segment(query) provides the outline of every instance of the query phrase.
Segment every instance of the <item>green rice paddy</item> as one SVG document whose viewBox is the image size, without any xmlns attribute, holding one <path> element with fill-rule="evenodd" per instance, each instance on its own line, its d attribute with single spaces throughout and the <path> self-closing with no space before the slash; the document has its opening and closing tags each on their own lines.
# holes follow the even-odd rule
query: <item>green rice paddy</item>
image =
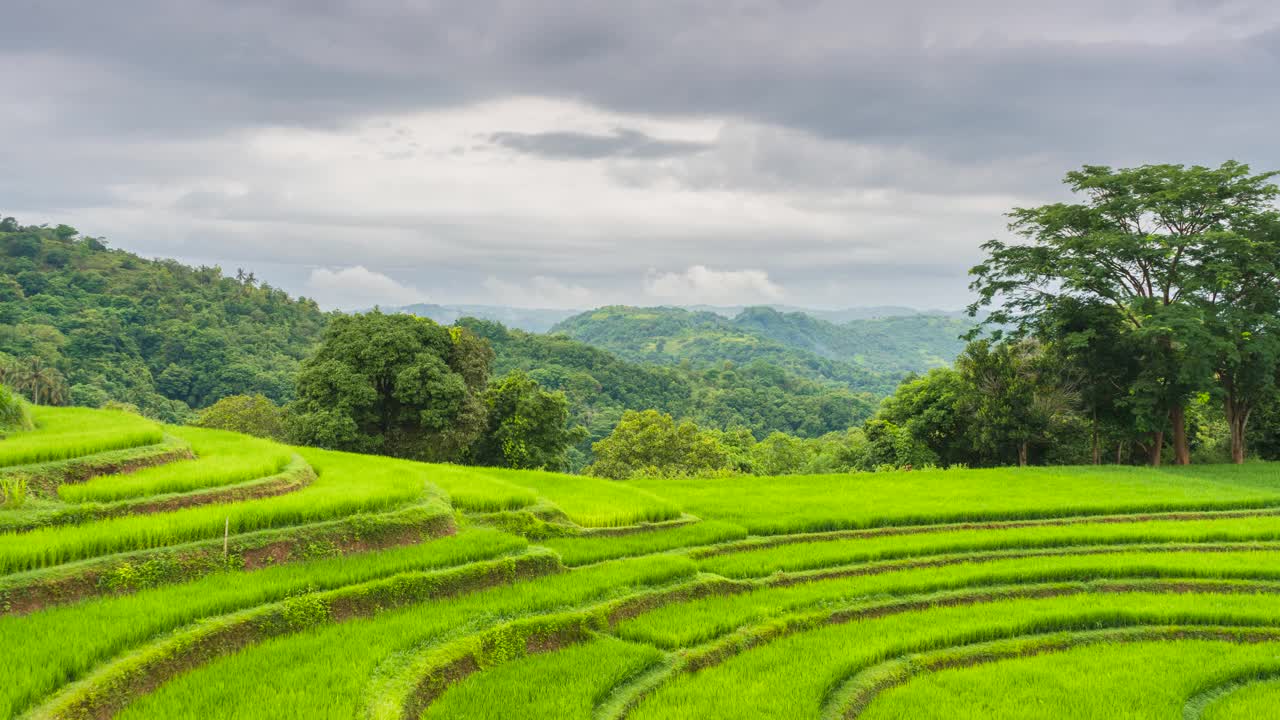
<svg viewBox="0 0 1280 720">
<path fill-rule="evenodd" d="M 1004 718 L 1200 718 L 1210 720 L 1280 717 L 1280 465 L 1163 469 L 1100 467 L 907 472 L 813 477 L 608 480 L 549 473 L 438 465 L 285 446 L 224 432 L 164 426 L 119 412 L 39 407 L 35 429 L 0 438 L 0 465 L 41 474 L 52 491 L 15 510 L 1 509 L 0 607 L 0 718 L 263 718 L 394 720 L 425 718 L 866 718 L 870 720 Z M 190 447 L 193 457 L 111 474 L 118 452 L 166 443 Z M 304 478 L 259 497 L 245 492 L 296 470 Z M 100 456 L 100 474 L 62 473 L 62 462 L 91 468 Z"/>
</svg>

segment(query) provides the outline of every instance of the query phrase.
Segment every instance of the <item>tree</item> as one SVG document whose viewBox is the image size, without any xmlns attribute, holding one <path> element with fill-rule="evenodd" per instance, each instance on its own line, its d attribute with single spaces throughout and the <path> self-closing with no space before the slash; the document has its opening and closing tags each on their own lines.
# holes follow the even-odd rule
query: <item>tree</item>
<svg viewBox="0 0 1280 720">
<path fill-rule="evenodd" d="M 58 405 L 64 402 L 67 390 L 65 381 L 61 373 L 55 368 L 46 365 L 40 357 L 32 356 L 21 361 L 15 370 L 6 372 L 7 376 L 11 371 L 14 375 L 13 386 L 28 395 L 33 405 Z"/>
<path fill-rule="evenodd" d="M 0 432 L 11 431 L 30 430 L 33 426 L 31 419 L 21 398 L 13 393 L 4 385 L 0 383 Z"/>
<path fill-rule="evenodd" d="M 626 479 L 640 475 L 673 477 L 706 474 L 727 469 L 728 458 L 726 451 L 714 434 L 702 431 L 691 420 L 677 424 L 671 416 L 654 410 L 627 411 L 609 436 L 593 445 L 597 461 L 587 468 L 588 474 L 617 479 Z"/>
<path fill-rule="evenodd" d="M 487 411 L 487 426 L 469 452 L 469 460 L 475 464 L 516 468 L 564 470 L 568 449 L 586 437 L 586 430 L 578 426 L 571 427 L 568 401 L 563 393 L 546 391 L 526 374 L 516 371 L 490 385 L 482 397 Z"/>
<path fill-rule="evenodd" d="M 1136 385 L 1142 371 L 1138 350 L 1122 319 L 1110 305 L 1097 301 L 1066 297 L 1061 299 L 1043 315 L 1035 332 L 1036 336 L 1053 339 L 1053 349 L 1066 374 L 1071 375 L 1076 388 L 1080 409 L 1089 425 L 1091 463 L 1101 464 L 1104 440 L 1115 445 L 1116 462 L 1121 463 L 1126 445 L 1135 440 L 1131 391 Z"/>
<path fill-rule="evenodd" d="M 865 423 L 863 431 L 866 439 L 866 446 L 860 470 L 877 470 L 884 467 L 899 468 L 919 468 L 937 463 L 938 458 L 936 454 L 911 434 L 907 429 L 882 419 L 871 419 Z"/>
<path fill-rule="evenodd" d="M 291 409 L 290 432 L 301 442 L 347 450 L 373 452 L 432 461 L 457 460 L 485 428 L 485 406 L 481 398 L 493 353 L 486 344 L 461 328 L 445 328 L 430 320 L 406 315 L 389 315 L 376 311 L 332 319 L 315 354 L 304 362 L 297 381 L 297 400 Z"/>
<path fill-rule="evenodd" d="M 989 464 L 993 458 L 975 443 L 974 412 L 976 388 L 958 371 L 952 368 L 937 368 L 922 376 L 905 378 L 893 395 L 885 399 L 875 419 L 889 423 L 904 430 L 930 450 L 944 466 L 963 464 L 976 466 Z"/>
<path fill-rule="evenodd" d="M 1208 336 L 1213 347 L 1213 370 L 1220 387 L 1230 436 L 1232 462 L 1241 463 L 1245 460 L 1248 423 L 1256 409 L 1274 400 L 1277 393 L 1277 372 L 1280 368 L 1280 244 L 1280 220 L 1269 216 L 1247 232 L 1225 234 L 1218 238 L 1203 271 L 1202 287 L 1195 300 L 1204 317 Z"/>
<path fill-rule="evenodd" d="M 221 399 L 201 412 L 191 424 L 201 427 L 228 430 L 276 440 L 284 440 L 286 436 L 284 410 L 263 395 L 232 395 Z"/>
<path fill-rule="evenodd" d="M 796 474 L 803 472 L 810 459 L 811 454 L 804 440 L 781 432 L 774 432 L 751 448 L 752 467 L 755 474 L 770 476 Z"/>
<path fill-rule="evenodd" d="M 1217 168 L 1152 165 L 1119 170 L 1093 165 L 1068 173 L 1064 182 L 1075 192 L 1086 195 L 1086 201 L 1012 210 L 1010 228 L 1030 243 L 1009 245 L 995 239 L 983 245 L 988 259 L 971 270 L 979 299 L 970 308 L 971 314 L 998 302 L 987 323 L 1013 325 L 1022 332 L 1032 328 L 1063 298 L 1103 303 L 1116 313 L 1144 357 L 1143 374 L 1134 388 L 1141 401 L 1131 409 L 1152 438 L 1151 462 L 1159 462 L 1165 430 L 1172 430 L 1175 462 L 1189 463 L 1184 406 L 1201 381 L 1196 371 L 1203 362 L 1202 346 L 1183 334 L 1196 326 L 1195 295 L 1206 290 L 1205 271 L 1213 263 L 1224 238 L 1235 237 L 1261 225 L 1277 192 L 1272 173 L 1252 174 L 1246 165 L 1228 161 Z"/>
<path fill-rule="evenodd" d="M 1054 425 L 1073 411 L 1077 401 L 1075 388 L 1064 381 L 1053 357 L 1034 339 L 994 344 L 984 340 L 971 343 L 956 361 L 957 368 L 975 390 L 970 395 L 977 439 L 988 450 L 998 454 L 1011 446 L 1015 451 L 1018 466 L 1027 466 L 1031 444 L 1051 441 Z"/>
</svg>

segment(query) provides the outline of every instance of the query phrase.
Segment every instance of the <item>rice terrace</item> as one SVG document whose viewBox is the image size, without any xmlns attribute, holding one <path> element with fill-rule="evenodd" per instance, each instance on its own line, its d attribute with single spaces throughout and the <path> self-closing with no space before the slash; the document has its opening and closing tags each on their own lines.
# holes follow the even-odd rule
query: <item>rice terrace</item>
<svg viewBox="0 0 1280 720">
<path fill-rule="evenodd" d="M 624 718 L 1265 717 L 1280 701 L 1280 479 L 1273 464 L 1173 467 L 1064 467 L 808 476 L 613 481 L 591 477 L 434 464 L 286 446 L 237 434 L 163 425 L 114 411 L 36 407 L 31 427 L 0 440 L 5 491 L 25 487 L 25 503 L 0 515 L 0 646 L 4 647 L 0 716 L 30 718 Z"/>
<path fill-rule="evenodd" d="M 1263 0 L 975 0 L 643 0 L 254 0 L 8 1 L 0 19 L 0 591 L 0 720 L 1280 720 L 1280 93 L 1280 3 Z"/>
</svg>

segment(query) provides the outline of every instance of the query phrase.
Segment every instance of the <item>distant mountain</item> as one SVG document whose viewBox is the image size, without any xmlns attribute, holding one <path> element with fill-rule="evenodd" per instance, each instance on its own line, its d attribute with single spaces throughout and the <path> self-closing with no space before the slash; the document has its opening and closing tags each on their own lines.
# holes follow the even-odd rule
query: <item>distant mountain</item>
<svg viewBox="0 0 1280 720">
<path fill-rule="evenodd" d="M 961 338 L 975 323 L 967 317 L 935 314 L 920 314 L 851 320 L 838 324 L 821 320 L 801 312 L 783 313 L 764 307 L 748 308 L 732 320 L 734 325 L 798 349 L 806 350 L 830 359 L 849 362 L 878 371 L 898 375 L 948 365 L 964 350 L 965 343 Z"/>
<path fill-rule="evenodd" d="M 509 328 L 521 329 L 527 332 L 545 333 L 558 323 L 585 311 L 581 309 L 544 309 L 478 304 L 448 304 L 419 303 L 399 307 L 383 308 L 384 312 L 403 312 L 429 318 L 443 324 L 451 324 L 463 316 L 498 322 Z M 748 310 L 762 307 L 788 314 L 799 313 L 835 324 L 841 324 L 857 320 L 874 320 L 905 317 L 938 316 L 957 318 L 964 317 L 964 311 L 921 310 L 900 306 L 872 306 L 829 310 L 787 305 L 768 305 L 760 306 L 738 305 L 731 306 L 691 305 L 674 307 L 695 312 L 709 312 L 732 320 Z"/>
<path fill-rule="evenodd" d="M 463 304 L 457 305 L 446 305 L 419 303 L 400 307 L 384 309 L 385 312 L 401 312 L 431 319 L 441 324 L 448 325 L 463 317 L 471 317 L 498 322 L 509 328 L 514 328 L 530 332 L 545 333 L 557 323 L 581 312 L 580 310 L 542 309 L 532 309 L 503 306 Z"/>
<path fill-rule="evenodd" d="M 696 311 L 670 307 L 646 308 L 611 306 L 576 315 L 557 324 L 552 331 L 611 351 L 631 361 L 714 367 L 728 360 L 742 366 L 760 360 L 798 376 L 839 384 L 854 390 L 887 396 L 904 375 L 951 363 L 965 345 L 960 337 L 970 326 L 972 321 L 946 315 L 913 315 L 848 321 L 839 325 L 802 312 L 785 313 L 769 307 L 750 307 L 731 318 L 712 311 Z"/>
<path fill-rule="evenodd" d="M 772 309 L 782 313 L 802 313 L 818 319 L 833 323 L 840 324 L 855 320 L 867 320 L 916 316 L 931 316 L 964 317 L 965 311 L 921 310 L 903 306 L 878 306 L 854 307 L 834 310 L 809 308 L 798 306 L 771 304 L 773 305 L 746 305 L 724 306 L 700 305 L 678 306 L 696 312 L 711 312 L 733 319 L 749 309 L 762 307 Z"/>
<path fill-rule="evenodd" d="M 587 458 L 591 443 L 610 433 L 625 410 L 656 409 L 718 430 L 745 426 L 761 440 L 775 430 L 811 438 L 860 424 L 874 412 L 878 397 L 797 376 L 761 362 L 727 370 L 717 367 L 698 368 L 627 361 L 610 352 L 560 335 L 536 334 L 505 328 L 500 323 L 472 318 L 457 323 L 489 341 L 496 354 L 493 370 L 496 377 L 515 370 L 525 371 L 545 388 L 563 391 L 569 400 L 573 421 L 588 428 L 589 438 L 574 453 L 575 467 Z"/>
</svg>

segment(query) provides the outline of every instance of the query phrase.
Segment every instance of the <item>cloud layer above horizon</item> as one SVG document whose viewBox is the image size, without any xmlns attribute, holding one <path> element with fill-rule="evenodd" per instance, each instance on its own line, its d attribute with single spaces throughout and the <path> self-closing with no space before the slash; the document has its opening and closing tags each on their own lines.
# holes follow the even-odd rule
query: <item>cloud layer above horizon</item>
<svg viewBox="0 0 1280 720">
<path fill-rule="evenodd" d="M 0 212 L 28 223 L 68 223 L 139 254 L 254 270 L 257 276 L 333 308 L 435 302 L 579 308 L 610 303 L 961 306 L 969 300 L 966 275 L 983 240 L 1005 234 L 1003 214 L 1012 207 L 1062 199 L 1061 175 L 1078 164 L 1216 163 L 1233 157 L 1263 169 L 1280 167 L 1272 122 L 1280 108 L 1280 6 L 1258 0 L 1084 0 L 1074 3 L 794 0 L 380 2 L 373 0 L 123 0 L 108 2 L 17 3 L 0 24 L 0 78 L 10 99 L 0 117 Z"/>
</svg>

